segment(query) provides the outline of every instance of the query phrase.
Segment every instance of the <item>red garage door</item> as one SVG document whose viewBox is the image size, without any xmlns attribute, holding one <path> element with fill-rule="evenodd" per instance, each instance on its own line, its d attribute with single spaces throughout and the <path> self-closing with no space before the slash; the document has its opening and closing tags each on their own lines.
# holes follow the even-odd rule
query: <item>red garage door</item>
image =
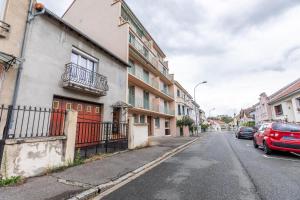
<svg viewBox="0 0 300 200">
<path fill-rule="evenodd" d="M 78 111 L 77 126 L 76 147 L 80 147 L 98 144 L 102 137 L 101 133 L 102 111 L 102 105 L 98 104 L 89 103 L 80 101 L 63 98 L 54 98 L 53 103 L 53 108 L 56 110 L 62 110 L 60 111 L 69 110 L 74 110 Z M 53 122 L 60 119 L 53 117 Z"/>
</svg>

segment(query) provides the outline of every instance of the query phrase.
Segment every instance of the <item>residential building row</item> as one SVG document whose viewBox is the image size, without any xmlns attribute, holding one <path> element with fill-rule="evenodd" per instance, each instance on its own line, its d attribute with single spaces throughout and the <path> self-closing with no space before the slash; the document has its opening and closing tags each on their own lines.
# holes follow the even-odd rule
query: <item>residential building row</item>
<svg viewBox="0 0 300 200">
<path fill-rule="evenodd" d="M 265 122 L 274 121 L 283 121 L 293 123 L 300 123 L 300 78 L 299 78 L 269 96 L 264 92 L 259 95 L 259 102 L 251 107 L 246 109 L 242 109 L 238 117 L 240 122 L 249 121 L 254 121 L 257 126 Z"/>
<path fill-rule="evenodd" d="M 61 110 L 74 110 L 78 112 L 78 121 L 83 121 L 82 116 L 91 116 L 89 120 L 100 122 L 104 121 L 119 122 L 127 121 L 128 116 L 133 118 L 135 124 L 146 125 L 149 136 L 174 135 L 172 136 L 189 135 L 192 133 L 182 134 L 176 126 L 176 120 L 185 115 L 190 116 L 198 125 L 203 119 L 203 112 L 187 91 L 174 79 L 174 75 L 169 73 L 169 67 L 165 54 L 143 25 L 124 1 L 118 0 L 96 1 L 75 0 L 62 17 L 56 15 L 42 5 L 32 0 L 25 0 L 21 2 L 17 0 L 1 0 L 0 9 L 0 104 L 17 106 L 22 105 L 30 105 L 36 107 L 50 107 Z"/>
</svg>

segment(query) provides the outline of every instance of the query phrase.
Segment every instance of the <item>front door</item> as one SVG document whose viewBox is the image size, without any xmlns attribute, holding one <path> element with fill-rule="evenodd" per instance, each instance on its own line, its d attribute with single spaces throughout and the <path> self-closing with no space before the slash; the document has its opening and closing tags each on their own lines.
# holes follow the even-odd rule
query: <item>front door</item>
<svg viewBox="0 0 300 200">
<path fill-rule="evenodd" d="M 147 117 L 148 129 L 148 136 L 153 136 L 152 127 L 152 117 L 150 116 Z"/>
</svg>

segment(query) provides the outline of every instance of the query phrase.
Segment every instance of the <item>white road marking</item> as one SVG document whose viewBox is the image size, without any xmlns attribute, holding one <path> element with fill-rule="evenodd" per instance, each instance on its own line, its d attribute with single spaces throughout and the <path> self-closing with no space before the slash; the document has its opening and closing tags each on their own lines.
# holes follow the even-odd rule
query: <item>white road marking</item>
<svg viewBox="0 0 300 200">
<path fill-rule="evenodd" d="M 300 162 L 300 160 L 291 159 L 283 158 L 275 157 L 264 155 L 262 156 L 269 159 L 273 159 L 282 160 L 296 162 Z"/>
</svg>

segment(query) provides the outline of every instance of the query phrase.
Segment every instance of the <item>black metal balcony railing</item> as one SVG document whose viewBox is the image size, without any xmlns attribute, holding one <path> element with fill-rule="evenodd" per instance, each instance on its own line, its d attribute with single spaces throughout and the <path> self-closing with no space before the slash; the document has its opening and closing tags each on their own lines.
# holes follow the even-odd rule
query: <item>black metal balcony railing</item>
<svg viewBox="0 0 300 200">
<path fill-rule="evenodd" d="M 107 77 L 88 69 L 73 63 L 66 64 L 64 75 L 63 73 L 62 78 L 65 87 L 71 87 L 75 89 L 83 89 L 88 92 L 102 96 L 102 95 L 106 95 L 106 91 L 110 90 L 109 89 L 107 78 Z"/>
</svg>

